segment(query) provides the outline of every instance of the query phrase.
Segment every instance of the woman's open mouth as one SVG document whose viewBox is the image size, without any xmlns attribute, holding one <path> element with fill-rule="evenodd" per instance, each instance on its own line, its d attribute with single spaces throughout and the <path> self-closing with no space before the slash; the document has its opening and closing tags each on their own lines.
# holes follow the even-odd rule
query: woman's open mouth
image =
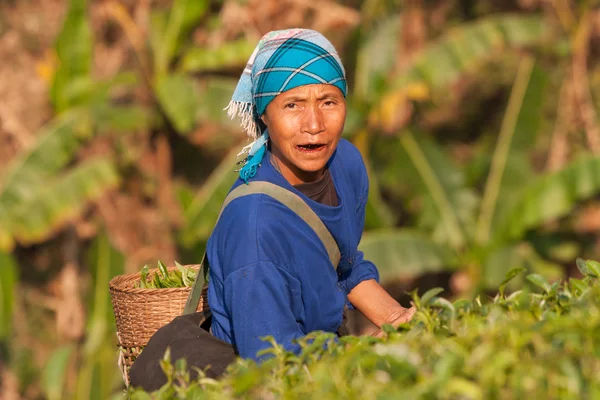
<svg viewBox="0 0 600 400">
<path fill-rule="evenodd" d="M 315 153 L 323 150 L 327 147 L 326 146 L 325 144 L 307 144 L 303 145 L 298 145 L 296 146 L 299 151 L 307 153 Z"/>
</svg>

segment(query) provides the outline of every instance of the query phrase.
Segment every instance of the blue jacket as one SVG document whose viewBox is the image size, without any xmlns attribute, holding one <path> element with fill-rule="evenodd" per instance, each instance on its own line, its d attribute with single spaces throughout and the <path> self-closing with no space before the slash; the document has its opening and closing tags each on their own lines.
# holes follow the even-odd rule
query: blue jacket
<svg viewBox="0 0 600 400">
<path fill-rule="evenodd" d="M 368 190 L 368 177 L 360 152 L 350 143 L 342 138 L 328 165 L 338 194 L 339 205 L 335 207 L 325 206 L 310 199 L 297 190 L 267 161 L 263 162 L 253 180 L 268 181 L 292 191 L 302 197 L 319 216 L 336 240 L 341 253 L 341 261 L 336 271 L 329 260 L 325 247 L 311 228 L 292 211 L 267 195 L 250 195 L 234 200 L 226 207 L 207 244 L 207 254 L 211 267 L 209 279 L 208 299 L 213 315 L 212 333 L 218 338 L 235 345 L 241 357 L 260 360 L 256 352 L 271 346 L 260 337 L 271 336 L 288 350 L 298 352 L 300 347 L 292 342 L 312 331 L 336 332 L 342 321 L 344 305 L 347 301 L 347 294 L 361 281 L 379 278 L 375 265 L 363 258 L 363 253 L 357 250 L 363 231 Z M 243 183 L 239 178 L 232 189 Z"/>
</svg>

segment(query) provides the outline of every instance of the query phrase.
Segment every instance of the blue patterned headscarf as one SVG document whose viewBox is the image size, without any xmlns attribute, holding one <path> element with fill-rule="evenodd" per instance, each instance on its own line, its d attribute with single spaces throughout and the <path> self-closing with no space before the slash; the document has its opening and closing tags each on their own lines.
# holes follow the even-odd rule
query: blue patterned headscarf
<svg viewBox="0 0 600 400">
<path fill-rule="evenodd" d="M 278 95 L 286 91 L 300 86 L 312 84 L 330 84 L 339 88 L 345 97 L 347 93 L 347 85 L 344 68 L 334 46 L 321 34 L 313 30 L 301 29 L 290 29 L 269 32 L 259 41 L 244 70 L 227 109 L 230 117 L 240 117 L 242 126 L 253 142 L 242 149 L 239 155 L 247 154 L 239 175 L 246 183 L 255 175 L 265 153 L 268 140 L 268 130 L 261 131 L 258 121 L 270 102 Z"/>
</svg>

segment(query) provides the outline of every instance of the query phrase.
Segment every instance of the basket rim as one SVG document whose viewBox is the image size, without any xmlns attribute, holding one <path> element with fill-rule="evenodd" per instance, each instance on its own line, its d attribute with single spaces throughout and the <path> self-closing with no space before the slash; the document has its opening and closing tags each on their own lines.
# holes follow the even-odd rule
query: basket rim
<svg viewBox="0 0 600 400">
<path fill-rule="evenodd" d="M 111 291 L 142 294 L 143 293 L 149 293 L 155 291 L 159 291 L 162 293 L 166 293 L 170 291 L 182 291 L 191 290 L 191 287 L 165 288 L 136 288 L 131 284 L 141 280 L 140 272 L 136 272 L 134 273 L 120 274 L 113 277 L 109 282 L 109 288 Z M 199 269 L 202 264 L 186 264 L 181 266 L 195 269 Z M 170 266 L 166 268 L 169 271 L 177 269 L 177 266 Z M 152 268 L 148 270 L 151 273 L 158 270 L 158 268 Z"/>
</svg>

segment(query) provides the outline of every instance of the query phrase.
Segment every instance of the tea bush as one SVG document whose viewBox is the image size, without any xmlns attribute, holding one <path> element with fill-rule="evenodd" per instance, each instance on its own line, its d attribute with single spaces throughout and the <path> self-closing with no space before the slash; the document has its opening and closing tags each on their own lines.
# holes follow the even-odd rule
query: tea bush
<svg viewBox="0 0 600 400">
<path fill-rule="evenodd" d="M 505 294 L 506 283 L 525 270 L 516 268 L 510 272 L 494 298 L 477 297 L 472 301 L 460 300 L 453 303 L 439 296 L 441 289 L 430 290 L 420 297 L 413 293 L 413 299 L 418 308 L 414 319 L 397 330 L 387 327 L 387 337 L 380 339 L 368 337 L 345 337 L 336 342 L 332 334 L 314 333 L 302 341 L 303 351 L 299 356 L 285 352 L 277 343 L 269 351 L 274 356 L 261 365 L 240 359 L 222 380 L 217 381 L 203 377 L 191 382 L 185 373 L 185 364 L 180 361 L 172 365 L 165 360 L 162 365 L 169 378 L 169 383 L 152 395 L 135 389 L 128 392 L 132 399 L 227 399 L 231 398 L 290 399 L 565 399 L 600 398 L 600 263 L 578 260 L 578 266 L 584 277 L 551 283 L 536 274 L 527 275 L 525 289 Z"/>
</svg>

